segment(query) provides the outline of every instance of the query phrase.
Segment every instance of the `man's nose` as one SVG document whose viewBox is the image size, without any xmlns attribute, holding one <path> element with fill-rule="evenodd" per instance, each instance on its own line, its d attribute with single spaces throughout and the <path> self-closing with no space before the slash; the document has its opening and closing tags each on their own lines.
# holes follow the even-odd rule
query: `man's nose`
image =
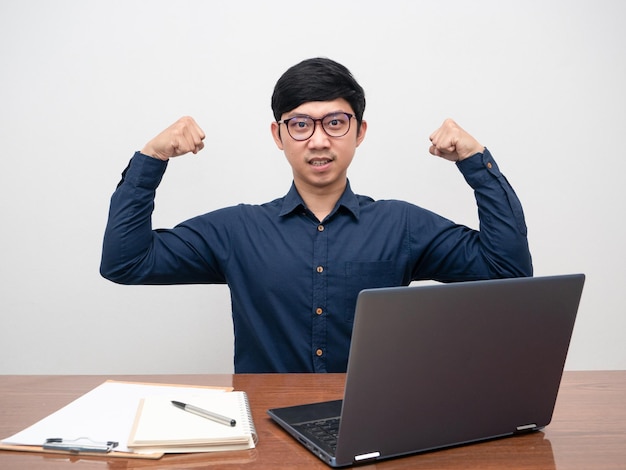
<svg viewBox="0 0 626 470">
<path fill-rule="evenodd" d="M 330 138 L 324 130 L 321 122 L 316 122 L 315 125 L 314 131 L 312 135 L 309 139 L 309 146 L 315 148 L 324 148 L 330 146 Z"/>
</svg>

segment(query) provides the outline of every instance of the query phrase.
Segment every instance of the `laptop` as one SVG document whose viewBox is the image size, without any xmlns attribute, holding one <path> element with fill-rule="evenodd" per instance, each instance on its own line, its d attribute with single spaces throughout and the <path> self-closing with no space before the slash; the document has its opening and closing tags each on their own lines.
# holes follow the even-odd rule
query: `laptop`
<svg viewBox="0 0 626 470">
<path fill-rule="evenodd" d="M 362 290 L 358 297 L 343 400 L 270 409 L 268 415 L 315 455 L 332 467 L 348 466 L 539 430 L 550 424 L 585 279 L 583 274 L 479 281 L 447 284 Z"/>
</svg>

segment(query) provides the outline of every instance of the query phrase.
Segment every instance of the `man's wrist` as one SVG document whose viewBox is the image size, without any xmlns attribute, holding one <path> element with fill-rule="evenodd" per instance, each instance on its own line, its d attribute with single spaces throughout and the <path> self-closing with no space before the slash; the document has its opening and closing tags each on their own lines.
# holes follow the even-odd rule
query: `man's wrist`
<svg viewBox="0 0 626 470">
<path fill-rule="evenodd" d="M 473 149 L 469 150 L 466 155 L 462 157 L 460 155 L 459 158 L 459 162 L 475 156 L 481 154 L 483 154 L 485 150 L 485 146 L 478 146 Z"/>
<path fill-rule="evenodd" d="M 149 157 L 159 160 L 164 161 L 168 161 L 169 159 L 168 157 L 164 157 L 160 155 L 156 152 L 149 146 L 145 146 L 140 152 L 142 154 Z"/>
</svg>

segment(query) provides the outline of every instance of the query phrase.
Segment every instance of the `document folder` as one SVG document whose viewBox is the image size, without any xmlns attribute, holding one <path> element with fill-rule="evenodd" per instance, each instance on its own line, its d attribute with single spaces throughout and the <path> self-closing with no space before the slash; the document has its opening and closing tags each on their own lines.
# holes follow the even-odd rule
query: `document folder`
<svg viewBox="0 0 626 470">
<path fill-rule="evenodd" d="M 163 456 L 163 452 L 142 453 L 133 451 L 126 446 L 140 401 L 146 396 L 175 395 L 182 393 L 230 393 L 233 387 L 207 387 L 187 385 L 168 385 L 110 381 L 106 381 L 69 404 L 22 431 L 0 441 L 0 450 L 63 454 L 96 455 L 114 457 L 157 459 Z"/>
</svg>

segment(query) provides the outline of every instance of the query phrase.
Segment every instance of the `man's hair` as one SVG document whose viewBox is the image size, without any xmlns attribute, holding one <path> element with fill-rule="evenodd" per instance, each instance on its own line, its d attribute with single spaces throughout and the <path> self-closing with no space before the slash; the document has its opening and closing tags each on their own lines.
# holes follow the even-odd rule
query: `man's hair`
<svg viewBox="0 0 626 470">
<path fill-rule="evenodd" d="M 271 102 L 274 117 L 278 121 L 284 113 L 290 111 L 307 102 L 318 101 L 330 101 L 341 98 L 345 99 L 351 106 L 355 114 L 359 128 L 361 123 L 365 107 L 365 97 L 363 88 L 360 86 L 346 67 L 330 59 L 324 58 L 311 58 L 303 61 L 291 67 L 280 77 L 275 86 Z"/>
</svg>

